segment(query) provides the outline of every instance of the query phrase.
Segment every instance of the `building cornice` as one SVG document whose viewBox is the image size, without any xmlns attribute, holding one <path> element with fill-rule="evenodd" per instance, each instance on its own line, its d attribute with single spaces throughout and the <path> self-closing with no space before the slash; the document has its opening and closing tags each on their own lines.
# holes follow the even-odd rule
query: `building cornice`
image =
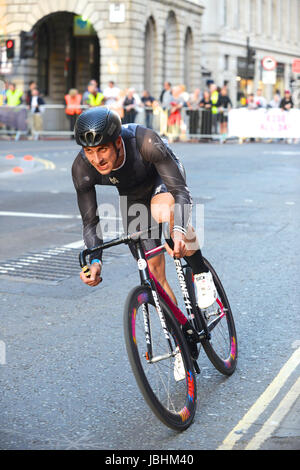
<svg viewBox="0 0 300 470">
<path fill-rule="evenodd" d="M 251 46 L 258 51 L 269 52 L 275 54 L 282 54 L 289 55 L 295 57 L 299 55 L 299 50 L 297 46 L 294 47 L 290 46 L 290 47 L 283 45 L 280 47 L 273 42 L 272 44 L 268 44 L 257 41 L 253 38 L 251 42 Z M 242 47 L 246 48 L 246 37 L 244 43 L 239 39 L 229 38 L 225 38 L 218 34 L 207 34 L 202 36 L 203 46 L 208 43 L 213 43 L 220 46 L 235 46 L 240 48 Z"/>
</svg>

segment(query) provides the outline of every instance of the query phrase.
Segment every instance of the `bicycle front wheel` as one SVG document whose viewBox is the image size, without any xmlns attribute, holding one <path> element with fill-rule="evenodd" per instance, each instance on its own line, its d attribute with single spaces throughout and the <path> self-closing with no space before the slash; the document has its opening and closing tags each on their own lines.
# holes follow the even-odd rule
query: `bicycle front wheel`
<svg viewBox="0 0 300 470">
<path fill-rule="evenodd" d="M 148 405 L 158 418 L 167 426 L 178 431 L 182 431 L 189 427 L 193 420 L 196 409 L 196 379 L 188 347 L 179 325 L 166 304 L 161 300 L 162 311 L 170 341 L 166 340 L 166 335 L 154 303 L 151 289 L 143 286 L 138 286 L 131 291 L 127 299 L 124 310 L 124 329 L 127 351 L 131 366 L 138 385 Z"/>
</svg>

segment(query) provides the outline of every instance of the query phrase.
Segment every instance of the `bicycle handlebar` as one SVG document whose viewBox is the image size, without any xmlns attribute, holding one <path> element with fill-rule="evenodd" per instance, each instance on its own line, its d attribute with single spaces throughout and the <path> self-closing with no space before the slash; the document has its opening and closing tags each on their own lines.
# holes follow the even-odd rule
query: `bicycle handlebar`
<svg viewBox="0 0 300 470">
<path fill-rule="evenodd" d="M 119 238 L 114 239 L 110 241 L 89 249 L 86 249 L 80 252 L 79 257 L 79 261 L 81 268 L 85 269 L 86 268 L 85 272 L 87 273 L 88 269 L 86 259 L 87 256 L 101 249 L 105 249 L 122 244 L 129 244 L 130 241 L 138 241 L 142 235 L 143 235 L 151 231 L 152 227 L 148 228 L 148 229 L 133 233 L 128 235 L 124 235 Z"/>
</svg>

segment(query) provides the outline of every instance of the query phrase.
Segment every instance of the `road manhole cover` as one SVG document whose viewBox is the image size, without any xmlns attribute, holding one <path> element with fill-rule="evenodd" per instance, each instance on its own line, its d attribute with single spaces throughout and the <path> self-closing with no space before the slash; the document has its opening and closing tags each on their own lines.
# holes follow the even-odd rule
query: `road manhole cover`
<svg viewBox="0 0 300 470">
<path fill-rule="evenodd" d="M 59 282 L 67 278 L 74 276 L 78 276 L 80 269 L 78 258 L 79 250 L 65 247 L 59 248 L 48 249 L 38 252 L 31 252 L 17 258 L 8 260 L 0 263 L 0 275 L 7 276 L 11 276 L 15 278 L 23 278 L 28 280 L 33 279 L 31 280 L 54 282 Z M 105 253 L 104 258 L 105 264 L 109 264 L 115 259 L 121 257 L 128 256 L 128 253 Z"/>
</svg>

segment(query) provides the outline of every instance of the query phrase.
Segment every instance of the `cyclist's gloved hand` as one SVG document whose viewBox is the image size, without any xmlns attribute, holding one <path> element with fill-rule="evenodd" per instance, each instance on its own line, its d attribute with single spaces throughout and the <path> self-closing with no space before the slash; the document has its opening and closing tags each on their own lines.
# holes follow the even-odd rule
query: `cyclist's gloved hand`
<svg viewBox="0 0 300 470">
<path fill-rule="evenodd" d="M 178 231 L 174 231 L 173 236 L 172 235 L 174 246 L 172 250 L 166 242 L 165 246 L 166 250 L 170 256 L 177 258 L 181 258 L 185 256 L 186 256 L 187 249 L 185 240 L 185 236 L 180 232 Z"/>
<path fill-rule="evenodd" d="M 183 240 L 174 239 L 174 248 L 173 250 L 175 259 L 176 258 L 183 258 L 186 254 L 187 250 L 186 246 L 186 242 Z"/>
<path fill-rule="evenodd" d="M 102 283 L 101 273 L 102 267 L 101 263 L 95 262 L 93 263 L 92 263 L 89 269 L 90 275 L 90 277 L 86 277 L 88 276 L 82 271 L 81 270 L 80 276 L 81 280 L 86 284 L 90 286 L 97 286 L 101 281 Z"/>
</svg>

